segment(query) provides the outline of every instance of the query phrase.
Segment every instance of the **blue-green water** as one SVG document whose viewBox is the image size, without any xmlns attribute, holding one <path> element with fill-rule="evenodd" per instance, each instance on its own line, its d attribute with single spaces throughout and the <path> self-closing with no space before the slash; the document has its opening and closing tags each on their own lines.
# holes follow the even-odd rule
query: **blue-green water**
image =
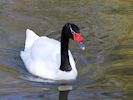
<svg viewBox="0 0 133 100">
<path fill-rule="evenodd" d="M 128 100 L 133 100 L 133 35 L 133 0 L 78 0 L 80 1 L 72 0 L 70 1 L 60 0 L 9 0 L 0 0 L 0 100 L 65 100 Z M 24 48 L 25 35 L 25 31 L 28 27 L 33 30 L 40 35 L 44 35 L 58 40 L 60 39 L 60 32 L 63 25 L 68 22 L 77 24 L 80 28 L 85 37 L 86 50 L 82 51 L 77 47 L 75 43 L 71 41 L 70 46 L 71 51 L 76 61 L 77 67 L 79 74 L 77 80 L 71 83 L 64 85 L 59 84 L 55 83 L 48 83 L 43 80 L 33 76 L 27 72 L 22 61 L 19 56 L 20 51 Z"/>
</svg>

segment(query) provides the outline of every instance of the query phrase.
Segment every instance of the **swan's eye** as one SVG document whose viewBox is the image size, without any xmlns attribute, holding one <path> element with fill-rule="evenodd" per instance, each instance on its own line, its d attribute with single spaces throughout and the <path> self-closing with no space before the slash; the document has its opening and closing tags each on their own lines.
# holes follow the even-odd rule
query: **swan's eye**
<svg viewBox="0 0 133 100">
<path fill-rule="evenodd" d="M 72 28 L 70 24 L 70 30 L 73 35 L 75 32 Z"/>
<path fill-rule="evenodd" d="M 84 38 L 83 35 L 76 33 L 73 34 L 74 40 L 76 42 L 84 42 Z"/>
</svg>

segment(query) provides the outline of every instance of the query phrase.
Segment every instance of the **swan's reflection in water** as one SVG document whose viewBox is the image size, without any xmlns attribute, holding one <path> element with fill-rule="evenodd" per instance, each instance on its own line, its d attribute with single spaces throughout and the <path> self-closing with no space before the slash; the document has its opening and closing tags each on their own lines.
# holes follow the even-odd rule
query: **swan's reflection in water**
<svg viewBox="0 0 133 100">
<path fill-rule="evenodd" d="M 61 85 L 58 87 L 59 93 L 59 100 L 68 100 L 68 95 L 71 90 L 72 90 L 72 86 L 70 85 Z"/>
<path fill-rule="evenodd" d="M 35 84 L 40 83 L 41 84 L 42 82 L 44 86 L 44 83 L 46 87 L 45 90 L 50 90 L 51 89 L 60 91 L 59 92 L 59 97 L 58 95 L 59 100 L 68 100 L 68 95 L 69 93 L 73 88 L 71 84 L 71 83 L 75 82 L 73 80 L 67 81 L 56 81 L 45 79 L 39 78 L 34 76 L 28 75 L 24 75 L 20 77 L 25 80 L 27 80 L 33 82 L 34 85 L 34 82 L 38 82 Z M 43 88 L 44 90 L 44 87 Z M 48 87 L 50 88 L 47 88 Z"/>
</svg>

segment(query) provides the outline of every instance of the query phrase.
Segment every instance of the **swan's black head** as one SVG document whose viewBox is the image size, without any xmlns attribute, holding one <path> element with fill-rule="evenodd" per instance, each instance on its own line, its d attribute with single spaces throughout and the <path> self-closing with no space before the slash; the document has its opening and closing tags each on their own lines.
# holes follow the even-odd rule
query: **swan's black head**
<svg viewBox="0 0 133 100">
<path fill-rule="evenodd" d="M 68 46 L 69 42 L 69 38 L 70 38 L 75 41 L 75 42 L 79 44 L 79 46 L 83 51 L 85 48 L 84 44 L 83 46 L 84 37 L 81 35 L 80 30 L 77 25 L 70 23 L 66 23 L 68 24 L 65 24 L 62 30 L 61 41 L 61 61 L 60 70 L 65 71 L 71 71 L 72 69 L 71 65 L 69 61 L 69 57 L 68 50 L 69 49 Z"/>
<path fill-rule="evenodd" d="M 83 46 L 84 38 L 83 36 L 80 32 L 80 30 L 78 26 L 74 24 L 70 23 L 66 23 L 68 24 L 65 24 L 63 28 L 64 32 L 63 33 L 68 37 L 74 40 L 79 46 L 83 51 L 85 48 L 84 44 Z"/>
</svg>

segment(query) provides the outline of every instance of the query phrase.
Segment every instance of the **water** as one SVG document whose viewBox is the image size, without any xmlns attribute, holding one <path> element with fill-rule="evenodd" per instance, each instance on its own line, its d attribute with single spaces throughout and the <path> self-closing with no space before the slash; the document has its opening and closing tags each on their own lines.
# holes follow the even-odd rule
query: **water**
<svg viewBox="0 0 133 100">
<path fill-rule="evenodd" d="M 133 98 L 133 45 L 133 24 L 132 20 L 133 12 L 133 4 L 132 0 L 82 0 L 78 1 L 74 0 L 69 1 L 51 0 L 31 0 L 0 0 L 0 100 L 82 100 L 132 100 Z M 68 22 L 75 23 L 81 28 L 81 32 L 85 35 L 85 40 L 86 50 L 82 51 L 77 46 L 73 41 L 71 41 L 70 48 L 73 55 L 76 61 L 77 66 L 79 74 L 77 80 L 71 83 L 64 84 L 66 85 L 50 82 L 50 83 L 37 77 L 33 76 L 27 72 L 22 61 L 19 56 L 19 51 L 24 49 L 25 31 L 28 27 L 33 30 L 40 35 L 45 35 L 52 38 L 59 40 L 60 38 L 60 32 L 63 25 Z"/>
</svg>

